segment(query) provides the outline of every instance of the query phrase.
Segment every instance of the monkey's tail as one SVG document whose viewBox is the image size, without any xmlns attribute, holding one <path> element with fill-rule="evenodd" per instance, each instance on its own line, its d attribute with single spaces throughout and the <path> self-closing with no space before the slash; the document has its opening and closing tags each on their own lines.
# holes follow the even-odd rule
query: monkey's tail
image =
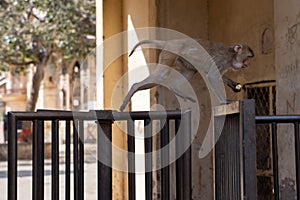
<svg viewBox="0 0 300 200">
<path fill-rule="evenodd" d="M 157 45 L 162 48 L 164 46 L 165 42 L 166 41 L 158 40 L 143 40 L 139 42 L 134 46 L 129 55 L 129 57 L 134 53 L 135 49 L 141 45 L 148 44 L 153 44 Z"/>
</svg>

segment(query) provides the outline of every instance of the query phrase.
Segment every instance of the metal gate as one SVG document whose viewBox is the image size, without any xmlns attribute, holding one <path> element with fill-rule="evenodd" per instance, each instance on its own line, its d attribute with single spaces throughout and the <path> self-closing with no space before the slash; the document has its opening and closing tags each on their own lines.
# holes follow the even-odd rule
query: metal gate
<svg viewBox="0 0 300 200">
<path fill-rule="evenodd" d="M 256 125 L 261 124 L 269 125 L 271 130 L 272 164 L 273 189 L 268 196 L 275 200 L 284 199 L 300 199 L 300 133 L 299 129 L 300 119 L 300 115 L 284 115 L 262 116 L 255 116 L 255 100 L 243 100 L 227 105 L 217 107 L 215 111 L 215 123 L 217 127 L 221 117 L 226 116 L 225 123 L 222 127 L 222 133 L 216 142 L 215 151 L 215 195 L 216 199 L 225 200 L 240 199 L 255 200 L 259 197 L 257 195 L 256 166 Z M 295 158 L 295 188 L 292 188 L 288 198 L 285 194 L 280 193 L 280 183 L 279 176 L 280 170 L 278 166 L 278 157 L 281 153 L 278 149 L 278 126 L 292 124 L 292 129 L 285 130 L 289 134 L 293 135 L 294 139 L 294 144 L 295 154 L 290 156 Z"/>
<path fill-rule="evenodd" d="M 295 154 L 296 186 L 296 199 L 300 199 L 300 139 L 299 130 L 300 116 L 298 115 L 279 115 L 277 116 L 256 116 L 256 123 L 259 124 L 267 124 L 271 126 L 272 156 L 273 181 L 274 195 L 275 200 L 279 200 L 280 198 L 279 178 L 278 157 L 278 145 L 277 140 L 278 128 L 277 130 L 278 125 L 283 124 L 292 124 L 295 132 L 290 134 L 294 134 Z M 282 197 L 282 199 L 283 199 L 287 197 Z"/>
<path fill-rule="evenodd" d="M 70 190 L 71 184 L 74 184 L 74 199 L 84 200 L 84 144 L 81 139 L 84 135 L 84 121 L 94 121 L 97 125 L 97 153 L 98 157 L 97 168 L 97 192 L 98 199 L 108 200 L 112 198 L 112 142 L 112 124 L 116 121 L 126 121 L 128 133 L 127 138 L 128 148 L 128 152 L 135 152 L 135 148 L 134 121 L 143 119 L 145 128 L 145 135 L 150 136 L 144 139 L 145 149 L 145 153 L 151 152 L 153 141 L 152 130 L 154 121 L 159 121 L 161 125 L 160 134 L 160 148 L 165 147 L 171 141 L 170 123 L 175 124 L 173 136 L 176 134 L 175 151 L 181 151 L 182 144 L 190 141 L 190 136 L 191 132 L 190 128 L 191 118 L 190 111 L 171 111 L 161 112 L 157 111 L 149 112 L 131 112 L 101 111 L 97 110 L 86 112 L 80 112 L 42 110 L 35 112 L 9 112 L 8 117 L 8 199 L 13 200 L 17 199 L 18 191 L 18 163 L 17 123 L 20 121 L 31 121 L 33 125 L 32 159 L 32 199 L 39 200 L 44 199 L 45 188 L 44 187 L 44 125 L 46 121 L 51 123 L 51 140 L 52 144 L 51 155 L 51 198 L 59 200 L 60 196 L 59 177 L 59 122 L 65 121 L 65 199 L 70 199 Z M 191 149 L 189 148 L 176 161 L 176 178 L 171 180 L 176 180 L 176 199 L 191 199 Z M 160 199 L 170 199 L 170 189 L 174 182 L 170 183 L 170 166 L 164 166 L 160 171 L 161 175 L 160 180 Z M 128 156 L 128 169 L 134 172 L 128 172 L 128 199 L 132 200 L 136 199 L 135 194 L 136 190 L 135 175 L 135 156 Z M 152 199 L 153 193 L 153 186 L 152 169 L 145 174 L 145 182 L 146 200 Z M 167 151 L 162 151 L 160 162 L 168 162 L 173 149 L 165 148 Z M 150 154 L 145 159 L 145 164 L 146 168 L 152 168 L 153 159 Z M 71 157 L 73 157 L 73 174 L 74 181 L 71 183 Z M 73 155 L 71 156 L 71 146 L 73 146 Z M 73 134 L 70 133 L 72 128 Z"/>
<path fill-rule="evenodd" d="M 18 161 L 17 124 L 21 121 L 31 121 L 33 125 L 32 159 L 32 199 L 44 199 L 45 190 L 44 185 L 44 166 L 45 162 L 44 153 L 44 124 L 50 121 L 52 142 L 51 149 L 51 199 L 59 199 L 60 195 L 59 178 L 59 154 L 58 150 L 60 122 L 65 121 L 65 186 L 65 199 L 71 199 L 71 184 L 74 189 L 74 199 L 84 199 L 84 144 L 81 139 L 85 135 L 84 122 L 89 121 L 94 122 L 97 126 L 97 152 L 98 156 L 97 169 L 97 192 L 98 199 L 112 199 L 113 194 L 112 187 L 112 145 L 111 141 L 113 124 L 119 121 L 125 121 L 127 125 L 127 141 L 128 147 L 127 151 L 135 153 L 135 121 L 140 120 L 144 121 L 144 135 L 149 137 L 144 138 L 145 153 L 153 152 L 154 139 L 152 132 L 154 122 L 158 121 L 160 126 L 158 147 L 168 149 L 160 155 L 160 162 L 168 162 L 171 154 L 182 150 L 182 144 L 190 143 L 191 125 L 191 111 L 143 112 L 91 111 L 86 112 L 56 111 L 42 110 L 35 112 L 9 112 L 8 141 L 8 200 L 17 200 L 18 190 Z M 300 116 L 255 116 L 255 109 L 254 100 L 244 100 L 215 108 L 214 122 L 217 128 L 221 118 L 225 116 L 225 123 L 222 129 L 220 137 L 216 138 L 214 151 L 215 187 L 215 199 L 220 200 L 244 199 L 253 200 L 257 199 L 256 172 L 256 124 L 270 124 L 272 134 L 272 164 L 274 184 L 274 196 L 276 200 L 280 198 L 278 161 L 277 128 L 278 124 L 292 124 L 294 128 L 295 147 L 296 191 L 297 198 L 300 199 L 300 141 L 299 130 Z M 160 178 L 158 187 L 153 185 L 153 170 L 148 170 L 145 174 L 145 182 L 146 200 L 153 199 L 153 188 L 160 187 L 160 199 L 172 199 L 174 190 L 176 199 L 191 199 L 191 149 L 189 148 L 175 163 L 176 172 L 173 178 L 171 166 L 167 165 L 159 170 Z M 128 156 L 127 161 L 128 168 L 132 172 L 128 172 L 128 200 L 136 199 L 135 156 Z M 152 169 L 154 158 L 150 156 L 145 158 L 145 168 Z M 176 133 L 175 149 L 165 148 L 173 138 Z M 100 136 L 104 136 L 109 142 L 102 140 Z M 71 156 L 71 146 L 74 150 Z M 75 165 L 71 169 L 71 162 Z M 72 176 L 75 181 L 70 181 Z M 104 160 L 105 164 L 99 160 Z"/>
<path fill-rule="evenodd" d="M 252 200 L 256 200 L 257 187 L 256 184 L 256 152 L 255 117 L 254 100 L 244 100 L 234 103 L 218 107 L 215 110 L 215 128 L 222 128 L 220 137 L 216 137 L 215 156 L 215 196 L 217 200 L 238 200 L 243 199 Z M 222 122 L 225 116 L 225 120 L 224 125 L 218 123 Z"/>
</svg>

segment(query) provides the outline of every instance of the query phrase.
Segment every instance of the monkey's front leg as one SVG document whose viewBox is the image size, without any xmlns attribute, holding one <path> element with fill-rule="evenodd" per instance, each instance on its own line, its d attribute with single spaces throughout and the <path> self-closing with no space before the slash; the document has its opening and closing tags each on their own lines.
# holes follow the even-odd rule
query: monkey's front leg
<svg viewBox="0 0 300 200">
<path fill-rule="evenodd" d="M 212 67 L 211 67 L 207 73 L 206 77 L 208 81 L 208 85 L 207 86 L 210 92 L 210 90 L 212 90 L 216 96 L 219 104 L 226 104 L 227 102 L 226 98 L 225 97 L 225 89 L 222 84 L 221 79 L 222 78 L 220 72 L 216 69 Z"/>
<path fill-rule="evenodd" d="M 234 81 L 230 79 L 225 76 L 222 77 L 224 83 L 228 85 L 235 93 L 236 91 L 236 93 L 241 91 L 242 87 L 242 86 L 241 84 Z"/>
</svg>

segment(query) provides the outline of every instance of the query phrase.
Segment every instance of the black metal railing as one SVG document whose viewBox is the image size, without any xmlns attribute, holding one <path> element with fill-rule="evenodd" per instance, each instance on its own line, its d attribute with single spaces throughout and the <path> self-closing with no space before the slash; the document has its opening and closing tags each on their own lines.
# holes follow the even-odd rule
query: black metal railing
<svg viewBox="0 0 300 200">
<path fill-rule="evenodd" d="M 216 107 L 214 114 L 215 116 L 215 132 L 221 131 L 221 135 L 218 137 L 215 136 L 215 142 L 216 142 L 214 154 L 215 158 L 215 199 L 219 200 L 228 199 L 238 199 L 257 200 L 256 163 L 256 140 L 254 100 L 243 100 L 229 104 Z"/>
<path fill-rule="evenodd" d="M 279 200 L 280 199 L 279 192 L 280 194 L 279 182 L 279 178 L 278 157 L 278 153 L 277 132 L 277 128 L 278 124 L 293 124 L 294 128 L 295 153 L 296 183 L 296 187 L 297 199 L 300 199 L 300 146 L 299 125 L 300 120 L 300 116 L 286 115 L 281 115 L 276 116 L 255 116 L 256 124 L 270 124 L 271 126 L 272 144 L 272 152 L 273 158 L 272 163 L 273 167 L 274 190 L 274 194 L 275 200 Z"/>
<path fill-rule="evenodd" d="M 70 199 L 71 188 L 71 184 L 74 184 L 74 198 L 80 200 L 84 199 L 84 143 L 82 139 L 84 136 L 84 121 L 95 121 L 97 124 L 97 152 L 98 156 L 97 169 L 97 185 L 98 199 L 108 200 L 113 198 L 112 183 L 112 143 L 104 140 L 112 141 L 112 124 L 116 121 L 127 121 L 128 135 L 127 139 L 129 152 L 135 152 L 134 122 L 137 120 L 143 120 L 145 129 L 145 153 L 152 152 L 153 141 L 152 128 L 153 121 L 157 120 L 159 121 L 166 120 L 160 131 L 160 146 L 161 148 L 168 144 L 170 139 L 170 121 L 175 121 L 175 134 L 177 134 L 175 151 L 182 151 L 183 145 L 190 144 L 191 124 L 191 120 L 190 111 L 142 112 L 93 111 L 82 112 L 41 110 L 36 112 L 8 112 L 8 199 L 13 200 L 17 199 L 18 192 L 18 163 L 17 123 L 20 121 L 31 121 L 33 125 L 32 159 L 32 199 L 39 200 L 43 200 L 45 195 L 44 180 L 44 166 L 45 162 L 44 153 L 44 127 L 45 122 L 51 122 L 51 141 L 52 145 L 51 156 L 51 195 L 52 199 L 59 199 L 60 192 L 59 179 L 59 122 L 65 121 L 65 199 Z M 191 199 L 191 150 L 189 147 L 181 157 L 176 160 L 176 199 Z M 130 171 L 128 174 L 128 199 L 132 200 L 137 198 L 135 196 L 136 191 L 135 174 L 135 156 L 128 156 L 128 168 Z M 167 165 L 161 169 L 160 186 L 161 192 L 160 199 L 170 199 L 170 166 Z M 145 159 L 145 164 L 147 171 L 145 174 L 146 186 L 146 200 L 152 199 L 153 193 L 152 162 L 154 161 L 150 153 Z M 167 151 L 162 151 L 160 162 L 168 162 L 172 150 L 167 147 Z M 71 180 L 71 162 L 73 162 L 74 183 Z M 73 145 L 73 161 L 71 159 L 71 145 Z"/>
</svg>

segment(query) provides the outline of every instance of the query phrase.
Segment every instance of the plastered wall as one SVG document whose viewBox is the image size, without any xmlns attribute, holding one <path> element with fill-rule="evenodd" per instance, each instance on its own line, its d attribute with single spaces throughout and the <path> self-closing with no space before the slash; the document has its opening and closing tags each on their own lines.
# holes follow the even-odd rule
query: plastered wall
<svg viewBox="0 0 300 200">
<path fill-rule="evenodd" d="M 237 43 L 248 44 L 254 50 L 255 58 L 250 68 L 232 72 L 228 72 L 227 76 L 238 82 L 245 84 L 270 80 L 275 80 L 275 63 L 274 59 L 275 51 L 274 26 L 274 5 L 273 0 L 254 0 L 239 1 L 229 0 L 225 1 L 221 0 L 195 1 L 180 1 L 164 0 L 159 2 L 157 7 L 158 13 L 158 26 L 168 28 L 179 31 L 191 37 L 198 38 L 208 39 L 212 41 L 219 42 L 229 45 L 233 45 Z M 201 159 L 197 156 L 204 137 L 211 112 L 209 96 L 205 85 L 200 75 L 198 73 L 191 81 L 193 88 L 197 93 L 201 115 L 200 126 L 192 146 L 192 169 L 193 177 L 192 183 L 193 199 L 213 199 L 213 158 L 212 153 Z M 173 94 L 163 87 L 157 90 L 158 103 L 162 104 L 168 109 L 180 108 Z M 240 99 L 244 97 L 243 92 L 236 94 L 226 87 L 227 99 Z"/>
<path fill-rule="evenodd" d="M 199 128 L 192 145 L 192 195 L 193 199 L 213 199 L 213 161 L 212 152 L 204 158 L 199 159 L 198 155 L 203 139 L 207 132 L 211 112 L 209 99 L 207 98 L 209 95 L 201 75 L 197 74 L 192 78 L 191 83 L 194 91 L 196 92 L 199 103 L 200 112 L 200 121 Z M 158 26 L 178 31 L 192 38 L 198 38 L 207 39 L 209 34 L 208 29 L 209 20 L 208 17 L 208 2 L 205 0 L 174 1 L 170 0 L 165 0 L 161 1 L 157 1 L 158 23 Z M 180 109 L 178 102 L 173 94 L 165 88 L 159 87 L 156 94 L 157 99 L 157 103 L 163 105 L 165 109 Z"/>
<path fill-rule="evenodd" d="M 219 0 L 209 0 L 209 40 L 220 42 L 230 45 L 237 44 L 235 43 L 247 44 L 252 48 L 255 54 L 255 57 L 249 68 L 238 71 L 230 72 L 227 75 L 231 78 L 243 84 L 258 82 L 266 80 L 275 80 L 274 48 L 274 11 L 273 0 L 251 0 L 239 1 L 229 0 L 225 1 Z M 227 90 L 228 98 L 235 99 L 239 99 L 243 97 L 242 93 L 236 94 L 229 90 Z"/>
<path fill-rule="evenodd" d="M 296 41 L 298 32 L 296 32 L 300 19 L 299 8 L 297 0 L 293 0 L 286 5 L 286 1 L 272 0 L 246 0 L 242 1 L 228 0 L 191 0 L 185 1 L 163 0 L 139 0 L 120 1 L 115 0 L 111 1 L 104 1 L 104 39 L 114 34 L 127 30 L 127 18 L 130 14 L 133 23 L 136 28 L 140 27 L 155 26 L 167 28 L 183 33 L 194 38 L 201 38 L 232 45 L 236 43 L 246 43 L 254 50 L 255 58 L 250 67 L 239 71 L 230 72 L 226 75 L 243 84 L 277 79 L 277 113 L 295 113 L 299 112 L 298 80 L 300 80 L 297 75 L 299 71 L 298 58 L 299 47 Z M 207 89 L 201 77 L 198 73 L 191 81 L 193 88 L 197 93 L 201 115 L 200 130 L 196 136 L 192 148 L 192 166 L 193 176 L 192 190 L 194 199 L 213 199 L 213 160 L 211 154 L 199 160 L 198 153 L 204 136 L 202 131 L 207 129 L 207 123 L 211 113 Z M 127 59 L 123 58 L 113 63 L 110 71 L 105 72 L 105 92 L 106 106 L 110 103 L 110 95 L 116 81 L 126 70 Z M 157 103 L 163 105 L 165 109 L 175 109 L 180 107 L 174 95 L 165 88 L 159 87 L 152 95 L 152 103 Z M 126 177 L 118 176 L 116 180 L 120 192 L 118 197 L 126 198 L 121 189 L 125 183 Z M 228 99 L 243 99 L 243 93 L 236 94 L 227 89 Z M 292 177 L 287 171 L 281 177 Z M 282 167 L 291 167 L 282 165 Z"/>
<path fill-rule="evenodd" d="M 275 55 L 276 69 L 277 91 L 276 102 L 277 100 L 277 114 L 300 114 L 300 68 L 299 64 L 300 54 L 300 3 L 296 0 L 292 0 L 287 3 L 283 1 L 275 0 L 275 32 L 276 44 Z M 294 162 L 295 156 L 294 141 L 293 126 L 279 126 L 278 142 L 279 148 L 279 175 L 280 199 L 296 199 L 295 194 L 296 190 L 295 181 L 295 166 Z"/>
</svg>

